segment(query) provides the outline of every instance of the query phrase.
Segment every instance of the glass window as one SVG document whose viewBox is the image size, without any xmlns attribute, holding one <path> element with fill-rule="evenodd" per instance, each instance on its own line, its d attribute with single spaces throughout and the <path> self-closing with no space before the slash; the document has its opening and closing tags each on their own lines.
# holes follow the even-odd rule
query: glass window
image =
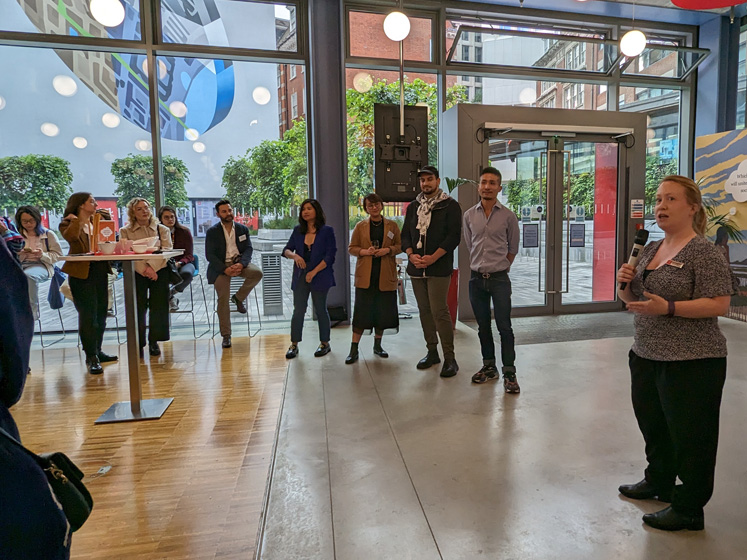
<svg viewBox="0 0 747 560">
<path fill-rule="evenodd" d="M 676 174 L 679 170 L 679 126 L 681 93 L 679 91 L 656 88 L 621 87 L 620 110 L 647 114 L 646 176 L 645 191 L 647 212 L 651 213 L 653 209 L 655 193 L 662 178 L 670 174 Z"/>
<path fill-rule="evenodd" d="M 399 44 L 387 38 L 383 30 L 383 22 L 386 16 L 385 14 L 354 11 L 349 11 L 348 32 L 350 47 L 350 56 L 358 57 L 388 59 L 399 60 Z M 431 62 L 432 58 L 432 21 L 427 18 L 410 17 L 411 29 L 403 44 L 404 58 L 407 60 Z"/>
<path fill-rule="evenodd" d="M 181 2 L 161 1 L 162 34 L 164 42 L 197 45 L 260 49 L 264 50 L 297 52 L 296 7 L 282 3 L 224 0 L 202 0 L 197 6 L 191 2 Z M 251 22 L 251 32 L 247 33 L 247 22 Z"/>
<path fill-rule="evenodd" d="M 475 62 L 482 62 L 482 48 L 480 47 L 474 47 L 475 57 Z"/>
<path fill-rule="evenodd" d="M 468 45 L 462 45 L 462 54 L 460 59 L 458 60 L 463 61 L 470 61 L 470 46 Z"/>
<path fill-rule="evenodd" d="M 649 39 L 647 48 L 628 65 L 623 58 L 623 74 L 631 74 L 677 78 L 682 77 L 689 69 L 702 60 L 706 53 L 695 49 L 677 50 L 677 44 L 672 41 L 654 39 Z"/>
<path fill-rule="evenodd" d="M 92 11 L 88 1 L 45 1 L 27 0 L 9 1 L 0 2 L 0 30 L 7 31 L 117 39 L 122 40 L 141 40 L 139 2 L 131 2 L 119 0 L 105 4 L 105 10 L 96 9 Z"/>
<path fill-rule="evenodd" d="M 125 198 L 130 191 L 120 191 L 124 184 L 114 174 L 113 167 L 116 162 L 127 158 L 151 156 L 151 140 L 147 90 L 145 86 L 141 55 L 89 51 L 59 50 L 24 47 L 0 47 L 0 73 L 6 78 L 0 86 L 0 157 L 25 157 L 40 158 L 54 172 L 45 178 L 49 185 L 45 188 L 29 183 L 29 189 L 13 192 L 5 185 L 0 188 L 0 207 L 10 210 L 22 204 L 33 204 L 56 212 L 50 216 L 49 228 L 57 228 L 67 197 L 75 191 L 88 191 L 112 208 L 118 221 L 123 217 L 117 210 L 116 196 Z M 138 176 L 138 184 L 146 198 L 153 198 L 152 177 Z M 72 174 L 71 181 L 66 181 L 64 168 Z M 19 179 L 22 183 L 27 179 L 22 175 Z"/>
<path fill-rule="evenodd" d="M 291 96 L 291 114 L 293 119 L 296 119 L 298 116 L 298 105 L 297 92 L 293 92 Z"/>
<path fill-rule="evenodd" d="M 290 66 L 289 64 L 290 70 L 290 79 L 294 79 L 296 76 L 296 66 L 295 64 L 291 64 Z"/>
<path fill-rule="evenodd" d="M 742 31 L 740 35 L 738 63 L 737 90 L 737 128 L 745 127 L 745 109 L 747 86 L 746 58 L 747 46 L 747 31 Z"/>
<path fill-rule="evenodd" d="M 607 92 L 591 95 L 596 91 L 596 87 L 589 84 L 573 84 L 526 80 L 518 80 L 498 78 L 490 75 L 485 75 L 481 77 L 482 88 L 469 98 L 467 102 L 494 105 L 509 105 L 532 106 L 544 108 L 551 108 L 560 107 L 591 110 L 607 110 Z M 460 75 L 457 79 L 457 83 L 468 87 L 470 82 L 464 81 Z"/>
</svg>

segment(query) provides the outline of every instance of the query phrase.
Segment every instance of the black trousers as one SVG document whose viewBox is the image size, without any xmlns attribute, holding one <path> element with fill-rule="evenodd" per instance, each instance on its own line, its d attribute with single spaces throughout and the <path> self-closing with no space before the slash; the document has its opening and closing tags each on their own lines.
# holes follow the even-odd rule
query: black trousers
<svg viewBox="0 0 747 560">
<path fill-rule="evenodd" d="M 148 313 L 148 343 L 170 340 L 169 323 L 169 270 L 165 267 L 158 271 L 158 279 L 154 281 L 136 273 L 137 309 L 139 336 L 140 347 L 146 346 L 146 313 Z"/>
<path fill-rule="evenodd" d="M 713 358 L 668 362 L 643 359 L 631 351 L 629 357 L 632 386 L 632 401 L 639 427 L 643 435 L 648 466 L 645 472 L 645 478 L 664 491 L 674 488 L 672 508 L 682 513 L 694 515 L 701 514 L 713 492 L 719 429 L 720 406 L 726 375 L 726 358 Z M 683 484 L 674 487 L 677 476 Z"/>
<path fill-rule="evenodd" d="M 80 279 L 69 276 L 69 282 L 79 320 L 79 333 L 83 349 L 87 359 L 94 357 L 100 352 L 106 325 L 106 319 L 108 304 L 108 267 L 106 262 L 89 262 L 89 274 L 87 279 Z"/>
</svg>

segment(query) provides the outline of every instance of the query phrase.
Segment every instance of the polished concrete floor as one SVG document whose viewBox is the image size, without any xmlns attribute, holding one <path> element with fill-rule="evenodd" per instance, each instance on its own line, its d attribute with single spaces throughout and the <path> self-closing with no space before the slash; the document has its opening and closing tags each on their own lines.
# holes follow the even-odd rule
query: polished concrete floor
<svg viewBox="0 0 747 560">
<path fill-rule="evenodd" d="M 360 560 L 389 559 L 651 559 L 733 560 L 747 558 L 747 448 L 744 444 L 744 427 L 747 423 L 747 324 L 720 320 L 729 341 L 729 368 L 724 397 L 715 493 L 706 510 L 706 531 L 670 534 L 645 527 L 640 516 L 665 507 L 657 501 L 629 501 L 618 494 L 617 485 L 640 480 L 644 466 L 643 444 L 630 405 L 627 355 L 632 339 L 627 337 L 521 345 L 516 348 L 521 395 L 505 395 L 501 384 L 472 385 L 469 378 L 481 365 L 477 332 L 461 323 L 456 330 L 457 358 L 462 370 L 454 379 L 440 379 L 438 366 L 421 372 L 413 367 L 425 350 L 417 319 L 403 322 L 399 335 L 384 339 L 390 359 L 373 357 L 370 336 L 361 341 L 361 361 L 349 367 L 343 363 L 349 346 L 350 330 L 333 329 L 332 354 L 314 359 L 315 332 L 309 324 L 299 357 L 290 363 L 274 463 L 258 557 L 267 560 L 318 559 Z"/>
</svg>

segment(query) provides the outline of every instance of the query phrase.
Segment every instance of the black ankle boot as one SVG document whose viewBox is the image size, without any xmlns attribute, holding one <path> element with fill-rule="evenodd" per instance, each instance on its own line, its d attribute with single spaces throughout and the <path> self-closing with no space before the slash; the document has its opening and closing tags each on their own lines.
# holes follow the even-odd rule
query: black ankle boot
<svg viewBox="0 0 747 560">
<path fill-rule="evenodd" d="M 351 346 L 349 354 L 346 358 L 345 361 L 346 364 L 352 364 L 357 361 L 359 357 L 358 348 L 358 343 L 351 343 Z"/>
<path fill-rule="evenodd" d="M 387 352 L 382 348 L 381 343 L 381 339 L 379 338 L 375 338 L 374 343 L 373 350 L 374 354 L 380 357 L 384 358 L 388 358 L 389 356 Z"/>
</svg>

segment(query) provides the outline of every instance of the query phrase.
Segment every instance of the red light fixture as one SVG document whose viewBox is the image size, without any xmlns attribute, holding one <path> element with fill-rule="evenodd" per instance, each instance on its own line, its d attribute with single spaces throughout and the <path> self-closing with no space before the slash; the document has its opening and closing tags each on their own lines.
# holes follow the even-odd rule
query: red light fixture
<svg viewBox="0 0 747 560">
<path fill-rule="evenodd" d="M 674 5 L 681 8 L 695 10 L 703 10 L 730 7 L 745 3 L 745 0 L 671 0 Z"/>
</svg>

